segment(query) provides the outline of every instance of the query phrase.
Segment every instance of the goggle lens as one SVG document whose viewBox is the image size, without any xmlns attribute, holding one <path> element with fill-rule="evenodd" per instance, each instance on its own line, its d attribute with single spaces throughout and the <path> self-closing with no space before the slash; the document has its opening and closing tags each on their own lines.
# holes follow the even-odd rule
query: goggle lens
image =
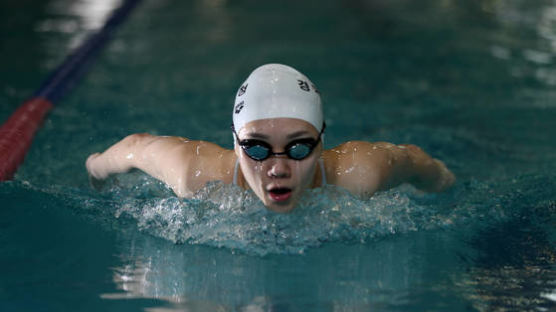
<svg viewBox="0 0 556 312">
<path fill-rule="evenodd" d="M 241 145 L 246 154 L 251 158 L 255 160 L 263 160 L 269 157 L 270 152 L 269 148 L 261 145 L 253 145 L 249 146 L 245 145 Z"/>
<path fill-rule="evenodd" d="M 300 160 L 305 158 L 310 155 L 311 151 L 312 152 L 313 148 L 307 144 L 297 143 L 288 148 L 286 152 L 289 157 L 296 160 Z"/>
<path fill-rule="evenodd" d="M 286 155 L 290 158 L 296 160 L 301 160 L 307 158 L 318 144 L 326 126 L 323 122 L 323 126 L 316 140 L 310 139 L 303 139 L 292 142 L 286 146 L 286 151 L 281 153 L 276 153 L 272 152 L 272 147 L 267 143 L 263 141 L 249 139 L 247 140 L 239 141 L 233 125 L 232 126 L 232 130 L 238 143 L 249 158 L 258 161 L 262 161 L 268 158 L 272 155 Z"/>
<path fill-rule="evenodd" d="M 290 158 L 296 160 L 301 160 L 309 156 L 318 142 L 294 142 L 286 147 L 286 151 L 282 153 L 273 153 L 271 147 L 264 142 L 250 140 L 240 141 L 239 143 L 242 148 L 249 158 L 259 161 L 264 160 L 268 158 L 272 155 L 286 155 Z"/>
</svg>

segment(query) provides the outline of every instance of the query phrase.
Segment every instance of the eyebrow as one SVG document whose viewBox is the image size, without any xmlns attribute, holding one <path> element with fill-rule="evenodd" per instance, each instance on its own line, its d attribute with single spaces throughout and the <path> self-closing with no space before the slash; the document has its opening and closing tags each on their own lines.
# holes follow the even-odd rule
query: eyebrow
<svg viewBox="0 0 556 312">
<path fill-rule="evenodd" d="M 291 139 L 306 135 L 307 134 L 311 134 L 307 131 L 303 130 L 299 131 L 298 131 L 288 135 L 287 138 L 290 139 Z"/>
<path fill-rule="evenodd" d="M 251 133 L 248 133 L 247 136 L 254 139 L 262 139 L 266 140 L 270 139 L 270 136 L 263 134 L 255 132 Z M 287 139 L 291 139 L 295 138 L 309 134 L 309 132 L 304 130 L 301 130 L 287 135 Z"/>
<path fill-rule="evenodd" d="M 264 134 L 253 132 L 255 133 L 248 133 L 247 136 L 251 138 L 258 139 L 263 139 L 268 140 L 270 137 Z"/>
</svg>

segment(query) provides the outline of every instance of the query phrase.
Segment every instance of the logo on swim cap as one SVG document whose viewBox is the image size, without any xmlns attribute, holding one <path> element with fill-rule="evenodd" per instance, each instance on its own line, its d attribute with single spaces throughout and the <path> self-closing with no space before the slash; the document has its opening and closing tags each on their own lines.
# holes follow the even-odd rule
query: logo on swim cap
<svg viewBox="0 0 556 312">
<path fill-rule="evenodd" d="M 298 82 L 300 89 L 301 89 L 308 92 L 310 91 L 309 85 L 306 81 L 300 80 L 298 78 Z"/>
<path fill-rule="evenodd" d="M 311 124 L 320 132 L 323 125 L 323 115 L 320 95 L 313 83 L 304 75 L 290 66 L 279 64 L 266 64 L 254 70 L 238 90 L 234 107 L 233 121 L 235 129 L 239 131 L 246 123 L 256 120 L 278 118 L 293 118 L 303 120 Z"/>
<path fill-rule="evenodd" d="M 246 85 L 242 85 L 239 90 L 238 93 L 237 97 L 238 96 L 239 97 L 243 95 L 246 91 L 248 86 L 248 84 L 244 84 Z"/>
<path fill-rule="evenodd" d="M 235 108 L 235 114 L 239 114 L 243 108 L 244 106 L 244 101 L 242 101 L 236 105 Z"/>
</svg>

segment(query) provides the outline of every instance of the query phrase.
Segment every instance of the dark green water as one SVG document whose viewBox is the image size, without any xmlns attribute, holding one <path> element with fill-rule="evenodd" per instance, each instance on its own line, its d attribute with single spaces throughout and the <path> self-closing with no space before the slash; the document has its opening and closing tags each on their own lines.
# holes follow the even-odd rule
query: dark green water
<svg viewBox="0 0 556 312">
<path fill-rule="evenodd" d="M 119 30 L 84 80 L 50 113 L 14 181 L 0 184 L 0 311 L 126 311 L 166 309 L 182 311 L 548 311 L 556 308 L 556 216 L 556 92 L 556 2 L 543 0 L 527 1 L 297 1 L 145 1 Z M 164 186 L 138 172 L 112 178 L 101 192 L 90 189 L 84 165 L 87 155 L 104 149 L 129 133 L 146 132 L 208 140 L 231 148 L 230 118 L 235 90 L 253 68 L 268 62 L 287 63 L 306 73 L 322 92 L 327 125 L 326 145 L 330 147 L 350 139 L 418 144 L 435 157 L 443 159 L 459 178 L 454 188 L 444 194 L 426 195 L 404 186 L 362 202 L 333 188 L 314 191 L 295 213 L 284 217 L 267 213 L 253 197 L 229 186 L 211 185 L 195 199 L 178 201 Z M 4 120 L 89 32 L 102 24 L 103 13 L 118 3 L 95 1 L 7 1 L 0 3 L 0 120 Z"/>
</svg>

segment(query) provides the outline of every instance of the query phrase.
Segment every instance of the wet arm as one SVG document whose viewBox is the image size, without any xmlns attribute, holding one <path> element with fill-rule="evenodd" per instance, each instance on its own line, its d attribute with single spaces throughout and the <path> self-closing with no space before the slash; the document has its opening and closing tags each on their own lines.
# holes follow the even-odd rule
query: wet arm
<svg viewBox="0 0 556 312">
<path fill-rule="evenodd" d="M 380 165 L 382 172 L 382 182 L 379 189 L 386 189 L 404 183 L 409 183 L 421 190 L 428 192 L 440 192 L 450 187 L 455 182 L 455 177 L 442 161 L 433 158 L 426 153 L 420 148 L 414 145 L 395 145 L 388 143 L 375 143 L 379 148 L 387 152 Z"/>
<path fill-rule="evenodd" d="M 413 145 L 398 145 L 382 142 L 372 143 L 360 141 L 351 141 L 327 151 L 324 155 L 330 165 L 327 170 L 327 175 L 332 183 L 343 187 L 355 194 L 367 197 L 380 190 L 385 190 L 403 183 L 409 183 L 424 191 L 433 192 L 441 191 L 452 185 L 455 179 L 454 175 L 450 172 L 442 162 L 431 157 L 418 147 Z"/>
<path fill-rule="evenodd" d="M 89 156 L 86 162 L 86 167 L 90 175 L 96 179 L 106 179 L 110 174 L 126 172 L 134 168 L 139 169 L 169 185 L 178 196 L 186 196 L 187 192 L 185 186 L 184 175 L 187 155 L 183 151 L 187 141 L 183 138 L 171 137 L 159 137 L 146 134 L 134 134 L 125 138 L 112 146 L 102 153 L 96 153 Z"/>
</svg>

